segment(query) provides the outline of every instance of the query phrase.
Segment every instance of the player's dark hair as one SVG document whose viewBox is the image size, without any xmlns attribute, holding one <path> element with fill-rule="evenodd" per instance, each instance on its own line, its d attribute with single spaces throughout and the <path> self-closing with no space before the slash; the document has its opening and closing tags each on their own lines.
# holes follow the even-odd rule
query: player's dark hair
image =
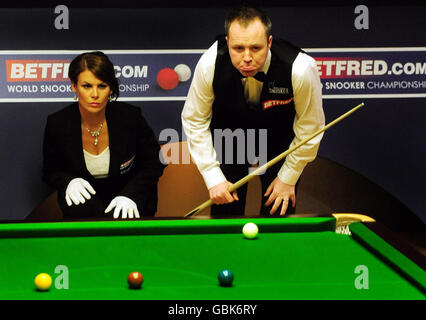
<svg viewBox="0 0 426 320">
<path fill-rule="evenodd" d="M 228 14 L 225 20 L 225 26 L 224 24 L 226 34 L 228 35 L 230 26 L 232 22 L 236 20 L 244 27 L 251 23 L 254 19 L 259 18 L 265 27 L 265 30 L 267 38 L 271 35 L 272 23 L 269 17 L 262 9 L 249 5 L 239 5 L 241 6 L 234 7 Z"/>
<path fill-rule="evenodd" d="M 74 58 L 70 64 L 68 72 L 68 76 L 73 84 L 77 84 L 79 74 L 87 70 L 91 71 L 97 78 L 106 83 L 110 86 L 111 90 L 111 98 L 118 98 L 119 94 L 119 84 L 118 80 L 115 75 L 114 66 L 107 56 L 103 52 L 97 51 L 93 52 L 89 52 L 83 53 Z"/>
</svg>

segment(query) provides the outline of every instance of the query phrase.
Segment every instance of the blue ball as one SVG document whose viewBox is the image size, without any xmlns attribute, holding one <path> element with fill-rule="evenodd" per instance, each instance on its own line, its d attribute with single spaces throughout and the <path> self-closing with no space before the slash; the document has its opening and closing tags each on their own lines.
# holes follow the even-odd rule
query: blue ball
<svg viewBox="0 0 426 320">
<path fill-rule="evenodd" d="M 219 284 L 226 287 L 232 286 L 232 283 L 234 279 L 234 277 L 233 273 L 229 270 L 226 269 L 219 272 L 218 276 Z"/>
</svg>

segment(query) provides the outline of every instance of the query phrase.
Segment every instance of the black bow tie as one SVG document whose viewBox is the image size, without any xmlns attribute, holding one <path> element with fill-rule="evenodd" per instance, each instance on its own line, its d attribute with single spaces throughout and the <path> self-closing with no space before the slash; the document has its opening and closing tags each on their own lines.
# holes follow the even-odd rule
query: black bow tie
<svg viewBox="0 0 426 320">
<path fill-rule="evenodd" d="M 264 82 L 266 78 L 266 76 L 264 72 L 259 72 L 255 74 L 254 78 L 259 81 L 262 82 Z"/>
<path fill-rule="evenodd" d="M 266 78 L 266 74 L 263 72 L 258 72 L 252 77 L 261 82 L 264 82 Z M 240 76 L 243 78 L 248 78 L 242 75 Z"/>
</svg>

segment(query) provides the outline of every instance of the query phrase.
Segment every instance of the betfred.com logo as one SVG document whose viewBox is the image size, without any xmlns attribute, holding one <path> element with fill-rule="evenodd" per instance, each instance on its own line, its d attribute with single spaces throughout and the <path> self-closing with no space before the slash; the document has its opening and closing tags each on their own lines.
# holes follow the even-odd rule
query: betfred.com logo
<svg viewBox="0 0 426 320">
<path fill-rule="evenodd" d="M 68 81 L 68 72 L 70 61 L 68 60 L 6 60 L 7 81 L 12 82 L 17 81 L 21 82 L 52 81 Z"/>
<path fill-rule="evenodd" d="M 319 57 L 321 58 L 315 58 L 320 77 L 323 79 L 332 78 L 348 78 L 372 76 L 395 75 L 422 75 L 426 74 L 426 63 L 422 62 L 405 62 L 403 63 L 399 62 L 389 63 L 385 60 L 375 59 L 351 58 Z"/>
</svg>

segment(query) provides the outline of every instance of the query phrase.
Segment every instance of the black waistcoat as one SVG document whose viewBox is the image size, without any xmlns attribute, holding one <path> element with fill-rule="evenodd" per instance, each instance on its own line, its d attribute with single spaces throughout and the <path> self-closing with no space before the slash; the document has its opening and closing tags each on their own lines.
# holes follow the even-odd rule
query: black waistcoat
<svg viewBox="0 0 426 320">
<path fill-rule="evenodd" d="M 256 130 L 256 137 L 259 129 L 267 129 L 268 152 L 268 160 L 287 149 L 294 137 L 293 126 L 295 114 L 292 83 L 291 79 L 293 62 L 301 50 L 284 40 L 274 40 L 271 47 L 271 61 L 262 90 L 259 104 L 254 106 L 247 103 L 244 96 L 244 90 L 241 80 L 241 73 L 232 65 L 225 37 L 219 37 L 213 84 L 215 98 L 212 108 L 212 119 L 210 127 L 213 135 L 216 129 L 244 130 L 247 138 L 247 130 Z M 260 150 L 258 145 L 255 150 Z M 223 155 L 227 151 L 222 150 Z"/>
</svg>

